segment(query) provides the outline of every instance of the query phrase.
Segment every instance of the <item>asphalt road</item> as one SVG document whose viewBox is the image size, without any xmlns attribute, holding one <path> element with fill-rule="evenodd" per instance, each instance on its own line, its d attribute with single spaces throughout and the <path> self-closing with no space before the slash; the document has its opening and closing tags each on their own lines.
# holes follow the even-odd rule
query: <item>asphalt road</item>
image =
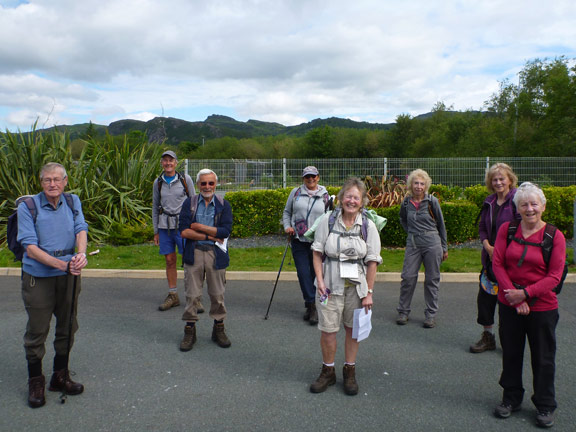
<svg viewBox="0 0 576 432">
<path fill-rule="evenodd" d="M 308 388 L 320 371 L 319 331 L 302 320 L 303 306 L 297 283 L 288 280 L 279 282 L 268 320 L 264 320 L 274 281 L 228 281 L 226 301 L 230 313 L 226 323 L 232 347 L 222 350 L 210 340 L 212 323 L 205 313 L 198 324 L 198 341 L 191 352 L 183 353 L 177 349 L 183 333 L 182 306 L 163 313 L 155 310 L 165 293 L 164 281 L 153 279 L 84 278 L 79 308 L 79 330 L 71 358 L 71 368 L 87 390 L 82 395 L 69 397 L 65 404 L 60 404 L 57 393 L 47 392 L 47 404 L 38 410 L 27 407 L 27 373 L 22 341 L 26 318 L 20 295 L 19 277 L 5 276 L 0 277 L 0 325 L 2 353 L 0 360 L 0 431 L 325 431 L 379 430 L 386 431 L 523 431 L 535 429 L 535 411 L 529 399 L 532 390 L 527 348 L 524 374 L 526 393 L 523 409 L 506 420 L 498 420 L 490 414 L 502 395 L 498 382 L 501 360 L 501 350 L 480 354 L 470 354 L 467 347 L 480 336 L 480 328 L 475 322 L 476 283 L 443 283 L 437 329 L 423 329 L 423 296 L 421 284 L 415 295 L 411 322 L 402 328 L 394 323 L 399 282 L 376 283 L 372 335 L 361 345 L 356 368 L 361 392 L 353 398 L 343 393 L 341 378 L 343 351 L 340 345 L 337 357 L 338 383 L 323 394 L 311 394 Z M 576 431 L 576 341 L 575 330 L 576 283 L 566 284 L 561 295 L 560 321 L 557 333 L 558 340 L 556 389 L 558 404 L 555 431 Z M 48 344 L 44 367 L 49 377 L 54 352 Z"/>
</svg>

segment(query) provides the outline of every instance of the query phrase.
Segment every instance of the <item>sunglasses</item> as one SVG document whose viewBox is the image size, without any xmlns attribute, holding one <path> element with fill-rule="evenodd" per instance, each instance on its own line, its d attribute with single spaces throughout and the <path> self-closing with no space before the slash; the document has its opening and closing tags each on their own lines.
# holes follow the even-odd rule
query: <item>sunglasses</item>
<svg viewBox="0 0 576 432">
<path fill-rule="evenodd" d="M 318 175 L 309 174 L 307 175 L 305 175 L 304 178 L 308 179 L 312 178 L 316 178 L 317 176 Z"/>
<path fill-rule="evenodd" d="M 200 186 L 207 186 L 205 185 L 214 186 L 215 184 L 215 182 L 213 181 L 209 181 L 211 182 L 202 181 L 204 182 L 200 182 Z"/>
</svg>

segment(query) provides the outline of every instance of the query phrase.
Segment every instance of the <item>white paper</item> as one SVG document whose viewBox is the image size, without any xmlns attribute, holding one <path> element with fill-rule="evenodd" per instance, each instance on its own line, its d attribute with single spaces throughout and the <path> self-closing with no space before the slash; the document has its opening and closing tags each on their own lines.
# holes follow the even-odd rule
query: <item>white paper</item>
<svg viewBox="0 0 576 432">
<path fill-rule="evenodd" d="M 340 264 L 340 276 L 341 278 L 356 279 L 359 277 L 358 266 L 357 262 L 341 261 Z"/>
<path fill-rule="evenodd" d="M 228 237 L 227 239 L 226 237 L 222 243 L 215 241 L 215 245 L 221 249 L 222 251 L 226 252 L 227 250 Z"/>
<path fill-rule="evenodd" d="M 371 321 L 372 310 L 370 308 L 367 313 L 365 308 L 354 309 L 354 317 L 352 333 L 352 338 L 357 340 L 359 342 L 367 338 L 370 333 L 372 328 Z"/>
</svg>

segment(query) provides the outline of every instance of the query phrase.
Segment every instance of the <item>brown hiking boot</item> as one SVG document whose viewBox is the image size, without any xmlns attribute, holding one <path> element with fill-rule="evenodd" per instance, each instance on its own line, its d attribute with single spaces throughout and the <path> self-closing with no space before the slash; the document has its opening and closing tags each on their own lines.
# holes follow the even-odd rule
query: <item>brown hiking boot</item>
<svg viewBox="0 0 576 432">
<path fill-rule="evenodd" d="M 169 293 L 164 302 L 157 308 L 161 311 L 165 311 L 173 307 L 179 306 L 180 304 L 179 298 L 177 293 Z"/>
<path fill-rule="evenodd" d="M 318 313 L 315 304 L 312 304 L 310 310 L 309 324 L 312 325 L 317 325 L 318 323 Z"/>
<path fill-rule="evenodd" d="M 50 383 L 49 387 L 49 391 L 58 391 L 68 395 L 76 395 L 81 394 L 84 390 L 84 385 L 75 382 L 70 379 L 70 373 L 68 369 L 63 369 L 58 371 L 54 371 Z"/>
<path fill-rule="evenodd" d="M 28 379 L 29 393 L 28 404 L 31 408 L 35 408 L 42 407 L 45 403 L 45 377 L 43 375 L 35 377 Z"/>
<path fill-rule="evenodd" d="M 355 365 L 345 364 L 343 368 L 344 388 L 344 392 L 348 395 L 356 395 L 358 392 L 358 385 L 355 378 Z"/>
<path fill-rule="evenodd" d="M 320 376 L 316 380 L 310 387 L 310 391 L 313 393 L 320 393 L 325 391 L 330 386 L 335 384 L 336 380 L 335 370 L 334 366 L 329 366 L 323 365 L 322 370 Z"/>
<path fill-rule="evenodd" d="M 186 352 L 192 350 L 193 346 L 197 339 L 196 336 L 196 325 L 192 326 L 185 326 L 184 332 L 184 336 L 181 342 L 180 347 L 180 351 Z"/>
<path fill-rule="evenodd" d="M 202 304 L 202 297 L 198 297 L 193 303 L 193 306 L 195 306 L 198 314 L 204 313 L 205 311 L 204 307 Z"/>
<path fill-rule="evenodd" d="M 485 330 L 482 334 L 481 339 L 475 344 L 470 346 L 470 353 L 481 353 L 488 350 L 495 350 L 496 346 L 495 335 Z"/>
<path fill-rule="evenodd" d="M 217 343 L 217 345 L 223 348 L 227 348 L 231 346 L 231 343 L 227 336 L 225 332 L 224 323 L 215 323 L 213 327 L 212 340 Z"/>
</svg>

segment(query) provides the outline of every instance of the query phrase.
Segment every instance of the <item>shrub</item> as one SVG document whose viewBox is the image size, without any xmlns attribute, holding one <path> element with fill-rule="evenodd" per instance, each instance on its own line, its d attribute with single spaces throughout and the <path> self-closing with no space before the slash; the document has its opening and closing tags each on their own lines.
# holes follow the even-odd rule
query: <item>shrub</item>
<svg viewBox="0 0 576 432">
<path fill-rule="evenodd" d="M 429 193 L 433 194 L 441 202 L 450 202 L 462 199 L 463 189 L 458 186 L 447 186 L 439 184 L 435 184 L 430 186 Z"/>
<path fill-rule="evenodd" d="M 145 243 L 153 239 L 154 232 L 152 226 L 148 225 L 128 225 L 115 222 L 110 227 L 108 234 L 108 242 L 113 245 L 120 246 Z"/>
</svg>

